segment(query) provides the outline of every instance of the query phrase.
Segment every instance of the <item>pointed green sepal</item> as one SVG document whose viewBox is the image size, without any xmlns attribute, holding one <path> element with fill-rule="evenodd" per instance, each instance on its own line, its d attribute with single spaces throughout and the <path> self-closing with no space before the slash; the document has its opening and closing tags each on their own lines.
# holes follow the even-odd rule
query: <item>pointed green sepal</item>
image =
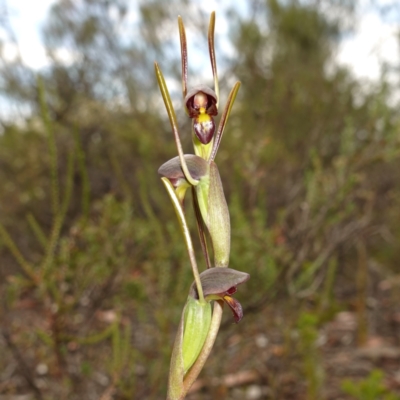
<svg viewBox="0 0 400 400">
<path fill-rule="evenodd" d="M 182 89 L 183 99 L 185 99 L 187 92 L 188 67 L 188 61 L 187 44 L 185 28 L 181 16 L 178 16 L 178 23 L 180 40 L 181 50 L 181 54 L 182 76 Z M 188 112 L 187 108 L 186 107 L 185 110 L 187 114 Z"/>
<path fill-rule="evenodd" d="M 158 83 L 160 91 L 162 95 L 167 112 L 173 132 L 177 149 L 181 162 L 183 171 L 187 180 L 190 184 L 194 186 L 198 183 L 196 180 L 192 178 L 185 162 L 184 155 L 180 139 L 179 131 L 175 112 L 163 74 L 157 63 L 155 63 L 155 70 Z"/>
<path fill-rule="evenodd" d="M 229 212 L 224 193 L 222 184 L 217 166 L 214 162 L 210 162 L 209 181 L 203 179 L 196 187 L 196 193 L 198 198 L 199 206 L 201 213 L 210 235 L 214 252 L 214 265 L 217 267 L 227 267 L 229 263 L 230 247 L 230 219 Z"/>
<path fill-rule="evenodd" d="M 235 100 L 241 84 L 240 82 L 236 82 L 230 93 L 222 115 L 219 124 L 218 129 L 214 136 L 214 140 L 213 147 L 210 158 L 211 161 L 214 161 L 223 135 L 226 124 L 228 119 Z"/>
<path fill-rule="evenodd" d="M 209 52 L 212 70 L 213 74 L 214 82 L 214 88 L 217 98 L 218 99 L 216 105 L 218 109 L 219 101 L 219 90 L 217 70 L 215 51 L 214 39 L 215 25 L 215 12 L 212 12 L 210 18 L 208 34 L 208 40 Z"/>
</svg>

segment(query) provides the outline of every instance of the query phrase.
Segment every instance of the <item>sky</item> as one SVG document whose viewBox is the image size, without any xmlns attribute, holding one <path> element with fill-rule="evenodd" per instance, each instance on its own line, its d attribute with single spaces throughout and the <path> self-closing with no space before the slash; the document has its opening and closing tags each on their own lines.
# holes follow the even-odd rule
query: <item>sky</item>
<svg viewBox="0 0 400 400">
<path fill-rule="evenodd" d="M 349 66 L 354 72 L 357 77 L 364 78 L 377 79 L 380 75 L 382 61 L 392 63 L 400 67 L 400 50 L 399 46 L 400 40 L 399 36 L 400 30 L 400 3 L 396 8 L 385 14 L 380 13 L 377 8 L 372 6 L 370 1 L 363 1 L 358 13 L 360 18 L 355 30 L 355 34 L 347 37 L 339 47 L 337 57 L 337 61 L 341 64 Z M 377 0 L 375 3 L 382 8 L 390 4 L 389 0 Z"/>
<path fill-rule="evenodd" d="M 36 69 L 40 69 L 47 64 L 46 54 L 42 45 L 40 33 L 41 27 L 49 9 L 56 0 L 0 0 L 0 13 L 4 8 L 5 3 L 9 22 L 18 42 L 19 50 L 24 63 Z M 7 57 L 11 59 L 16 55 L 15 45 L 9 44 L 4 50 Z"/>
<path fill-rule="evenodd" d="M 347 36 L 339 46 L 336 59 L 339 64 L 349 66 L 356 77 L 370 79 L 377 79 L 380 74 L 382 61 L 388 62 L 400 65 L 400 53 L 398 41 L 395 36 L 400 26 L 400 6 L 385 15 L 378 12 L 376 7 L 371 6 L 372 1 L 381 7 L 393 2 L 393 0 L 362 0 L 358 11 L 359 19 L 354 34 Z M 6 4 L 8 15 L 8 20 L 19 44 L 19 52 L 25 64 L 38 70 L 47 65 L 46 53 L 41 43 L 40 30 L 47 13 L 54 0 L 0 0 L 0 16 Z M 218 9 L 222 3 L 215 0 L 206 0 L 201 3 L 203 8 L 209 10 Z M 3 50 L 8 59 L 13 59 L 17 53 L 14 44 L 6 44 Z M 222 23 L 216 28 L 222 28 L 227 25 Z M 242 1 L 235 2 L 239 8 Z"/>
</svg>

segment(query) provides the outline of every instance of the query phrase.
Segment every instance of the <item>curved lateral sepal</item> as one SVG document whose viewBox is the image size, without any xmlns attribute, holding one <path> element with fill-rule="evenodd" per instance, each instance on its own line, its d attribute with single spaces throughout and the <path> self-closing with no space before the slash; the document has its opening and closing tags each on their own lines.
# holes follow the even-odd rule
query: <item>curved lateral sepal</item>
<svg viewBox="0 0 400 400">
<path fill-rule="evenodd" d="M 214 10 L 211 14 L 210 18 L 208 34 L 208 40 L 209 52 L 212 69 L 214 81 L 214 90 L 217 96 L 217 101 L 216 105 L 218 110 L 219 102 L 219 88 L 217 72 L 217 68 L 215 52 L 215 44 L 214 40 L 215 24 L 215 12 Z"/>
<path fill-rule="evenodd" d="M 222 138 L 223 133 L 233 105 L 241 84 L 240 82 L 236 82 L 230 93 L 223 113 L 220 120 L 217 132 L 214 136 L 214 140 L 213 147 L 210 157 L 209 161 L 214 161 Z"/>
<path fill-rule="evenodd" d="M 182 91 L 183 99 L 184 101 L 187 94 L 188 65 L 188 60 L 187 45 L 186 34 L 184 24 L 181 16 L 178 16 L 178 23 L 180 39 L 181 53 L 181 57 L 182 79 Z M 187 114 L 189 114 L 188 110 L 185 103 L 185 110 Z"/>
<path fill-rule="evenodd" d="M 164 77 L 157 63 L 155 61 L 155 70 L 158 83 L 164 102 L 168 115 L 173 132 L 179 157 L 181 162 L 182 168 L 183 171 L 187 180 L 191 185 L 196 186 L 198 183 L 198 181 L 192 178 L 185 161 L 179 133 L 177 120 L 175 112 Z"/>
</svg>

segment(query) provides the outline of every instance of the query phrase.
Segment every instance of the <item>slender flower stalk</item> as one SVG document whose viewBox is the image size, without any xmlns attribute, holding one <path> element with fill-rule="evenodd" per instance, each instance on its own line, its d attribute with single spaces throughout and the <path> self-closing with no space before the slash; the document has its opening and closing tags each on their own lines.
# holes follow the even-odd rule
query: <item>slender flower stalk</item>
<svg viewBox="0 0 400 400">
<path fill-rule="evenodd" d="M 162 178 L 162 181 L 169 195 L 172 202 L 180 224 L 184 237 L 189 256 L 189 258 L 192 268 L 192 270 L 199 296 L 198 296 L 201 302 L 204 302 L 204 297 L 201 283 L 196 260 L 193 246 L 189 229 L 186 220 L 185 215 L 181 206 L 179 199 L 175 193 L 173 186 L 167 178 Z"/>
</svg>

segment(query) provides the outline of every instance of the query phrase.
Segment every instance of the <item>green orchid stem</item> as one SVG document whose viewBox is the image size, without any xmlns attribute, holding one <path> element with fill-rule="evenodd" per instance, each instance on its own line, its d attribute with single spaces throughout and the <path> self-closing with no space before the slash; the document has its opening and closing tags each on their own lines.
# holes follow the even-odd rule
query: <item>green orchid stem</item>
<svg viewBox="0 0 400 400">
<path fill-rule="evenodd" d="M 208 335 L 201 351 L 196 361 L 185 376 L 183 384 L 183 391 L 181 399 L 184 399 L 190 388 L 197 378 L 210 354 L 214 344 L 220 327 L 224 305 L 223 301 L 215 301 L 214 304 L 212 319 Z"/>
<path fill-rule="evenodd" d="M 214 90 L 217 97 L 217 101 L 216 106 L 218 110 L 219 102 L 219 88 L 217 72 L 217 68 L 215 52 L 214 38 L 215 24 L 215 12 L 212 12 L 210 18 L 208 34 L 208 40 L 209 52 L 211 63 L 214 80 Z"/>
<path fill-rule="evenodd" d="M 172 202 L 179 221 L 185 239 L 186 245 L 188 252 L 193 274 L 197 289 L 199 297 L 199 301 L 203 303 L 205 301 L 199 273 L 196 260 L 193 246 L 189 229 L 186 220 L 185 215 L 180 202 L 171 183 L 167 178 L 163 177 L 161 179 L 170 197 Z"/>
<path fill-rule="evenodd" d="M 159 86 L 164 102 L 168 115 L 173 132 L 181 164 L 182 169 L 186 179 L 191 185 L 195 186 L 200 182 L 197 180 L 192 178 L 185 161 L 182 146 L 181 144 L 176 116 L 169 93 L 162 73 L 157 63 L 155 61 L 155 70 L 157 79 Z"/>
</svg>

